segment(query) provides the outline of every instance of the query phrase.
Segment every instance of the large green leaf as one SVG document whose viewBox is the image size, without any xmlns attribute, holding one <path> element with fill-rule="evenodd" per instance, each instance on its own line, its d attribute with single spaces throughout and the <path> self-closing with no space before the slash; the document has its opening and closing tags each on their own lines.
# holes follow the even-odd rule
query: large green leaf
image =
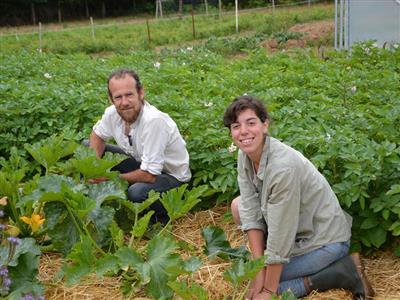
<svg viewBox="0 0 400 300">
<path fill-rule="evenodd" d="M 38 273 L 39 255 L 32 252 L 26 252 L 18 257 L 18 263 L 16 266 L 8 268 L 11 281 L 11 285 L 10 287 L 13 292 L 12 295 L 9 295 L 8 299 L 22 299 L 17 297 L 23 294 L 32 293 L 38 295 L 38 296 L 43 294 L 43 289 L 36 277 Z"/>
<path fill-rule="evenodd" d="M 43 289 L 36 277 L 38 273 L 39 259 L 41 252 L 39 247 L 33 238 L 23 238 L 18 245 L 16 245 L 10 261 L 8 263 L 9 253 L 9 245 L 7 245 L 0 247 L 0 265 L 8 265 L 9 275 L 12 281 L 11 286 L 12 293 L 6 299 L 20 299 L 23 293 L 32 293 L 39 296 L 43 294 Z"/>
<path fill-rule="evenodd" d="M 39 246 L 38 246 L 33 238 L 22 238 L 24 239 L 20 239 L 20 243 L 16 246 L 10 261 L 9 258 L 9 247 L 11 247 L 11 243 L 6 243 L 0 247 L 0 265 L 5 265 L 12 266 L 14 267 L 18 265 L 19 256 L 27 253 L 31 253 L 34 256 L 40 256 L 41 252 Z"/>
<path fill-rule="evenodd" d="M 114 208 L 107 206 L 102 206 L 91 211 L 87 219 L 86 224 L 92 236 L 100 246 L 106 245 L 110 240 L 110 233 L 109 229 L 112 223 L 115 212 Z"/>
<path fill-rule="evenodd" d="M 185 261 L 184 262 L 184 269 L 190 274 L 192 274 L 199 269 L 202 265 L 202 261 L 199 257 L 193 256 L 195 257 L 191 257 Z"/>
<path fill-rule="evenodd" d="M 128 271 L 129 268 L 134 268 L 135 270 L 137 265 L 143 265 L 143 259 L 137 252 L 132 249 L 128 247 L 121 247 L 115 254 L 115 255 L 118 259 L 120 268 L 125 271 Z M 146 274 L 142 274 L 146 276 L 141 276 L 144 278 L 148 278 L 150 277 Z"/>
<path fill-rule="evenodd" d="M 236 260 L 231 267 L 223 273 L 224 278 L 230 282 L 236 287 L 241 285 L 244 281 L 253 279 L 260 270 L 265 267 L 265 262 L 266 256 L 263 256 L 256 259 L 245 262 L 243 259 Z"/>
<path fill-rule="evenodd" d="M 148 197 L 145 201 L 139 203 L 135 202 L 127 201 L 122 201 L 121 204 L 130 210 L 133 214 L 137 216 L 138 215 L 142 212 L 149 208 L 153 203 L 159 199 L 160 195 L 160 193 L 156 192 L 152 190 L 152 191 L 149 192 Z"/>
<path fill-rule="evenodd" d="M 94 150 L 85 146 L 81 146 L 75 151 L 74 158 L 69 160 L 68 163 L 80 173 L 83 177 L 85 181 L 89 179 L 95 178 L 104 177 L 111 179 L 116 178 L 119 172 L 110 172 L 109 170 L 125 158 L 121 155 L 107 152 L 102 159 L 98 158 L 97 157 Z"/>
<path fill-rule="evenodd" d="M 51 201 L 59 201 L 63 200 L 64 196 L 62 192 L 62 186 L 65 185 L 74 190 L 78 190 L 84 187 L 81 185 L 77 185 L 72 179 L 72 178 L 60 175 L 51 174 L 46 176 L 40 177 L 37 182 L 37 186 L 32 193 L 25 196 L 17 203 L 17 207 L 22 207 L 28 203 L 40 201 L 46 202 Z"/>
<path fill-rule="evenodd" d="M 208 187 L 205 185 L 196 187 L 191 190 L 186 190 L 188 184 L 184 184 L 177 188 L 168 191 L 164 193 L 161 198 L 161 201 L 166 210 L 171 221 L 175 220 L 184 215 L 192 209 L 195 205 L 201 201 L 199 198 L 203 193 L 207 191 Z"/>
<path fill-rule="evenodd" d="M 217 256 L 222 258 L 226 260 L 229 258 L 239 258 L 246 259 L 249 257 L 249 253 L 247 249 L 243 246 L 236 248 L 231 248 L 229 241 L 227 241 L 226 236 L 224 232 L 221 228 L 214 226 L 208 226 L 202 230 L 202 235 L 206 243 L 204 249 L 204 254 L 211 258 L 215 258 Z"/>
<path fill-rule="evenodd" d="M 88 186 L 88 197 L 96 201 L 96 207 L 100 207 L 104 201 L 112 200 L 117 199 L 126 199 L 125 191 L 126 187 L 121 185 L 121 183 L 113 181 L 107 181 L 97 184 L 92 184 Z"/>
<path fill-rule="evenodd" d="M 377 226 L 377 227 L 369 229 L 366 234 L 372 244 L 373 245 L 377 248 L 378 248 L 386 241 L 387 237 L 387 231 L 380 226 Z"/>
<path fill-rule="evenodd" d="M 121 248 L 124 244 L 124 234 L 123 230 L 118 227 L 117 223 L 113 220 L 110 226 L 110 232 L 114 245 L 115 245 L 115 249 L 117 249 Z"/>
<path fill-rule="evenodd" d="M 147 258 L 145 262 L 136 264 L 133 267 L 140 275 L 144 282 L 147 278 L 151 279 L 146 287 L 147 294 L 157 299 L 168 299 L 173 296 L 173 292 L 167 283 L 176 279 L 178 275 L 184 273 L 182 262 L 178 254 L 173 252 L 177 249 L 177 244 L 171 238 L 160 236 L 156 236 L 151 240 L 150 240 L 147 246 Z"/>
<path fill-rule="evenodd" d="M 184 300 L 191 300 L 195 299 L 200 300 L 204 300 L 208 299 L 208 294 L 202 287 L 197 284 L 193 282 L 189 285 L 185 282 L 181 281 L 173 281 L 168 283 L 169 286 L 173 289 L 176 294 Z"/>
<path fill-rule="evenodd" d="M 91 273 L 95 266 L 97 261 L 93 247 L 91 242 L 88 237 L 82 235 L 81 241 L 75 244 L 72 249 L 68 256 L 66 258 L 71 262 L 68 264 L 64 264 L 62 270 L 63 273 L 66 278 L 67 285 L 71 285 L 79 283 L 81 278 Z"/>
<path fill-rule="evenodd" d="M 132 228 L 131 233 L 132 237 L 134 237 L 140 239 L 142 238 L 145 232 L 148 227 L 149 222 L 151 217 L 154 213 L 154 211 L 149 211 L 141 218 L 136 222 Z"/>
<path fill-rule="evenodd" d="M 64 204 L 59 202 L 50 202 L 45 204 L 44 210 L 46 218 L 46 222 L 48 227 L 48 234 L 56 250 L 60 251 L 65 254 L 69 253 L 75 243 L 79 242 L 80 238 L 79 239 L 80 234 L 75 225 L 74 222 L 66 208 Z"/>
<path fill-rule="evenodd" d="M 25 171 L 23 170 L 17 170 L 10 173 L 6 173 L 2 171 L 0 171 L 0 193 L 3 197 L 4 196 L 12 197 L 18 193 L 18 188 L 21 181 L 24 177 L 25 175 Z"/>
<path fill-rule="evenodd" d="M 38 163 L 45 167 L 47 171 L 59 161 L 60 159 L 73 153 L 78 146 L 79 145 L 72 141 L 64 141 L 64 136 L 56 136 L 54 135 L 49 138 L 38 143 L 32 145 L 26 144 L 25 148 L 32 156 Z"/>
</svg>

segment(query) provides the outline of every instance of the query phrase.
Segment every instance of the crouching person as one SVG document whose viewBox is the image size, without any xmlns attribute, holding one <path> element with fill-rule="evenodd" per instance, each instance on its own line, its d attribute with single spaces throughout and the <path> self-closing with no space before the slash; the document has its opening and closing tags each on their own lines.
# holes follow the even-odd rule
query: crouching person
<svg viewBox="0 0 400 300">
<path fill-rule="evenodd" d="M 233 200 L 231 207 L 234 220 L 247 234 L 250 248 L 253 258 L 267 254 L 266 267 L 260 271 L 252 282 L 246 298 L 260 300 L 270 299 L 272 294 L 279 294 L 290 289 L 296 297 L 302 297 L 314 290 L 321 291 L 338 288 L 350 290 L 356 299 L 373 298 L 374 292 L 367 280 L 358 254 L 348 255 L 351 233 L 351 217 L 342 210 L 338 201 L 328 182 L 312 163 L 299 152 L 268 135 L 269 117 L 264 104 L 254 97 L 243 96 L 235 99 L 226 110 L 224 116 L 224 125 L 229 128 L 233 142 L 239 147 L 238 164 L 238 182 L 241 196 Z"/>
<path fill-rule="evenodd" d="M 110 75 L 107 82 L 109 99 L 112 105 L 107 108 L 102 117 L 94 126 L 89 141 L 89 146 L 95 150 L 98 157 L 102 157 L 105 151 L 118 152 L 129 156 L 112 170 L 120 172 L 120 178 L 129 182 L 128 199 L 134 202 L 142 202 L 147 199 L 149 191 L 164 192 L 177 187 L 190 180 L 189 157 L 186 145 L 175 123 L 169 116 L 147 102 L 144 98 L 144 89 L 137 74 L 131 70 L 120 69 Z M 165 224 L 168 220 L 167 212 L 158 200 L 151 208 L 155 211 L 155 220 Z M 105 144 L 108 139 L 114 139 L 117 146 Z M 105 179 L 99 178 L 92 183 L 100 182 Z"/>
</svg>

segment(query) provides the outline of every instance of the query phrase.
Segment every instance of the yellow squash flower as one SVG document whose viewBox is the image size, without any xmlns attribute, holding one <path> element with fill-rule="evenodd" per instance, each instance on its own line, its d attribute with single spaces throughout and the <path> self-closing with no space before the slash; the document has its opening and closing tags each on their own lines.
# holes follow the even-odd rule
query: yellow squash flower
<svg viewBox="0 0 400 300">
<path fill-rule="evenodd" d="M 21 217 L 21 220 L 30 226 L 33 233 L 39 230 L 40 226 L 42 225 L 45 220 L 45 218 L 41 218 L 41 216 L 37 214 L 33 213 L 31 217 L 30 218 L 26 216 Z"/>
</svg>

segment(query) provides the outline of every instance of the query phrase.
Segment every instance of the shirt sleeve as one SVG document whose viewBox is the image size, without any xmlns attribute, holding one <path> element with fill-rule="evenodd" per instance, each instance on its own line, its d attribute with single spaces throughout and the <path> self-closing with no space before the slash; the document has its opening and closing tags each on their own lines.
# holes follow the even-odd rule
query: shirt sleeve
<svg viewBox="0 0 400 300">
<path fill-rule="evenodd" d="M 92 128 L 96 135 L 98 136 L 105 141 L 113 137 L 112 130 L 112 124 L 110 108 L 111 107 L 107 108 L 102 117 Z"/>
<path fill-rule="evenodd" d="M 154 175 L 159 175 L 162 171 L 164 166 L 165 158 L 165 153 L 166 149 L 170 136 L 168 130 L 168 126 L 164 120 L 160 118 L 155 118 L 149 122 L 149 123 L 144 129 L 141 142 L 143 147 L 143 153 L 141 159 L 141 164 L 140 169 L 148 172 Z"/>
<path fill-rule="evenodd" d="M 240 191 L 239 212 L 241 223 L 241 230 L 246 231 L 252 229 L 257 229 L 262 230 L 265 234 L 266 230 L 266 225 L 262 214 L 260 198 L 256 190 L 254 185 L 248 177 L 244 168 L 243 163 L 243 157 L 238 159 L 238 182 Z"/>
<path fill-rule="evenodd" d="M 300 203 L 301 199 L 300 186 L 300 178 L 296 173 L 294 168 L 286 168 L 273 175 L 271 183 L 270 193 L 266 205 L 266 215 L 268 227 L 268 232 L 267 243 L 265 253 L 267 256 L 267 264 L 285 263 L 289 262 L 289 257 L 294 244 L 298 226 L 300 211 Z"/>
</svg>

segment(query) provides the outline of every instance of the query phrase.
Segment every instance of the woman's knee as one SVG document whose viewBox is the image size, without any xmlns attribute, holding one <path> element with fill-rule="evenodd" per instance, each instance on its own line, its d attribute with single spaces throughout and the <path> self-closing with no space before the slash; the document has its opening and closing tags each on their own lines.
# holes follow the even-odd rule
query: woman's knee
<svg viewBox="0 0 400 300">
<path fill-rule="evenodd" d="M 238 226 L 241 225 L 240 217 L 239 213 L 239 209 L 238 207 L 240 199 L 240 196 L 239 196 L 232 200 L 231 205 L 231 210 L 234 221 Z"/>
</svg>

